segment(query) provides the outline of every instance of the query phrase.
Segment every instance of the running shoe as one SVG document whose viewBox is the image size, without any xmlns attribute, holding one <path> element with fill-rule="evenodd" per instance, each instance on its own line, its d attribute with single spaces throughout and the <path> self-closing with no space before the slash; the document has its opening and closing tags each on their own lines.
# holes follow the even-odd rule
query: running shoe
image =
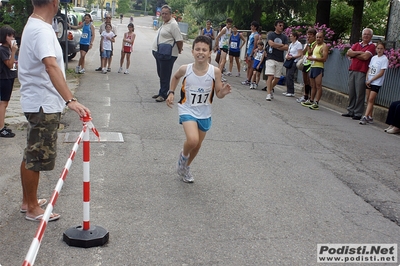
<svg viewBox="0 0 400 266">
<path fill-rule="evenodd" d="M 127 70 L 125 70 L 124 74 L 129 74 L 128 68 Z"/>
<path fill-rule="evenodd" d="M 79 74 L 84 74 L 85 73 L 85 69 L 83 68 L 79 70 Z"/>
<path fill-rule="evenodd" d="M 186 174 L 187 170 L 187 163 L 189 158 L 186 158 L 184 157 L 182 151 L 179 155 L 179 157 L 177 165 L 177 171 L 178 175 L 183 176 Z"/>
<path fill-rule="evenodd" d="M 309 107 L 314 104 L 313 103 L 313 101 L 312 103 L 309 99 L 306 101 L 301 103 L 302 106 Z"/>
<path fill-rule="evenodd" d="M 266 99 L 267 101 L 271 101 L 272 97 L 271 98 L 271 94 L 267 94 Z"/>
<path fill-rule="evenodd" d="M 310 106 L 308 107 L 313 110 L 318 110 L 319 108 L 318 104 L 316 103 L 314 103 Z"/>
<path fill-rule="evenodd" d="M 187 183 L 193 183 L 194 181 L 194 179 L 190 171 L 190 166 L 187 166 L 186 168 L 186 172 L 182 177 L 183 181 Z"/>
<path fill-rule="evenodd" d="M 121 66 L 118 71 L 118 73 L 120 73 L 124 70 L 123 69 Z"/>
</svg>

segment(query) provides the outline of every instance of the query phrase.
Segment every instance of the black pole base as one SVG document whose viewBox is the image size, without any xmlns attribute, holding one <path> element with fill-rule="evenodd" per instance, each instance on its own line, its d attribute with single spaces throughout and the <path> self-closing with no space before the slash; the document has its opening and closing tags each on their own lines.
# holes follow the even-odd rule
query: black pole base
<svg viewBox="0 0 400 266">
<path fill-rule="evenodd" d="M 67 245 L 72 246 L 86 248 L 101 246 L 108 242 L 109 236 L 109 232 L 103 228 L 99 226 L 91 226 L 89 230 L 83 230 L 82 226 L 78 226 L 76 227 L 70 228 L 65 231 L 63 235 L 63 239 Z"/>
</svg>

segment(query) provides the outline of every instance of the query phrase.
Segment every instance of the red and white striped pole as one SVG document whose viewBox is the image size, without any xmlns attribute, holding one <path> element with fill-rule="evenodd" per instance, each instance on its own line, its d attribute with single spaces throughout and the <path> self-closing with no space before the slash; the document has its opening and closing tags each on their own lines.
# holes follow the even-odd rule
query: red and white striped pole
<svg viewBox="0 0 400 266">
<path fill-rule="evenodd" d="M 50 216 L 56 203 L 58 197 L 70 168 L 71 164 L 74 159 L 83 135 L 84 131 L 82 130 L 75 143 L 59 179 L 54 190 L 51 198 L 49 203 L 46 208 L 44 215 L 41 220 L 37 230 L 34 238 L 31 244 L 28 252 L 22 265 L 25 266 L 29 266 L 33 265 L 40 247 L 41 241 L 44 235 L 47 225 Z"/>
<path fill-rule="evenodd" d="M 82 120 L 84 125 L 83 130 L 84 134 L 83 135 L 83 226 L 79 226 L 71 228 L 64 232 L 63 239 L 67 244 L 71 246 L 82 247 L 86 248 L 104 245 L 108 241 L 109 235 L 108 231 L 103 228 L 99 226 L 91 226 L 90 223 L 90 145 L 89 130 L 90 128 L 100 141 L 100 137 L 98 132 L 91 121 L 91 117 L 83 117 Z"/>
<path fill-rule="evenodd" d="M 89 131 L 87 127 L 87 122 L 89 122 L 90 120 L 87 121 L 87 118 L 83 118 L 84 125 L 83 146 L 83 230 L 89 230 L 90 228 L 90 144 Z"/>
</svg>

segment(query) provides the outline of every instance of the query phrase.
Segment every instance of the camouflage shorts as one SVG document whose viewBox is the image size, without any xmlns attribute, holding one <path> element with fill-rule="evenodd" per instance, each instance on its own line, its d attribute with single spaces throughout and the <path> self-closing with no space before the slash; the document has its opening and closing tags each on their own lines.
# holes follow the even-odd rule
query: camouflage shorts
<svg viewBox="0 0 400 266">
<path fill-rule="evenodd" d="M 24 160 L 26 169 L 34 171 L 48 171 L 53 169 L 55 165 L 57 142 L 57 131 L 59 127 L 61 113 L 57 113 L 45 114 L 41 107 L 38 113 L 24 113 L 28 121 L 27 136 L 27 145 L 24 151 Z"/>
</svg>

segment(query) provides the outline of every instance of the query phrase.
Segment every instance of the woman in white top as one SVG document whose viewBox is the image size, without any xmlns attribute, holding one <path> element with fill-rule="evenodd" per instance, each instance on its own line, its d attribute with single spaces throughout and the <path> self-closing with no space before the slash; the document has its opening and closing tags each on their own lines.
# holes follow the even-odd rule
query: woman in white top
<svg viewBox="0 0 400 266">
<path fill-rule="evenodd" d="M 298 40 L 299 34 L 296 32 L 291 32 L 289 36 L 289 38 L 291 42 L 289 46 L 288 52 L 286 56 L 286 60 L 288 60 L 295 59 L 293 64 L 291 68 L 286 69 L 286 75 L 287 91 L 288 92 L 282 93 L 288 97 L 293 97 L 295 96 L 294 91 L 294 76 L 296 69 L 297 71 L 296 63 L 302 56 L 303 55 L 302 50 L 302 45 Z"/>
</svg>

